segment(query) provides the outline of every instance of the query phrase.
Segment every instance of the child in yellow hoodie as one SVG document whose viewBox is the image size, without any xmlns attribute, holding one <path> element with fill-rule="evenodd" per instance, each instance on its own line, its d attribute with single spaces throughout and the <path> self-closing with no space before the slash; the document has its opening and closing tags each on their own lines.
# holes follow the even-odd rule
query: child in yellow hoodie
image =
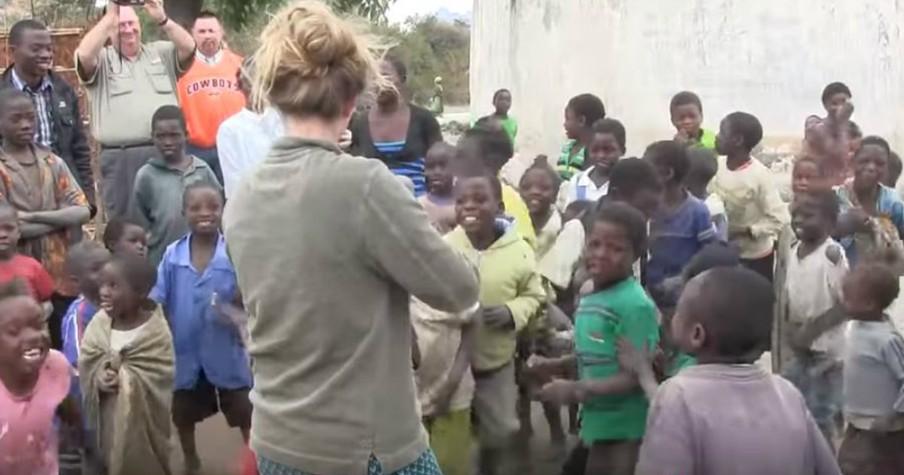
<svg viewBox="0 0 904 475">
<path fill-rule="evenodd" d="M 546 302 L 546 296 L 537 268 L 533 250 L 509 221 L 500 218 L 504 209 L 501 183 L 495 175 L 471 175 L 459 176 L 455 191 L 455 210 L 459 226 L 446 236 L 447 243 L 466 254 L 477 263 L 480 281 L 480 294 L 481 316 L 477 324 L 472 369 L 476 384 L 472 407 L 478 422 L 477 432 L 480 440 L 480 474 L 485 475 L 503 473 L 502 465 L 508 448 L 519 426 L 516 410 L 517 396 L 514 361 L 517 335 Z"/>
</svg>

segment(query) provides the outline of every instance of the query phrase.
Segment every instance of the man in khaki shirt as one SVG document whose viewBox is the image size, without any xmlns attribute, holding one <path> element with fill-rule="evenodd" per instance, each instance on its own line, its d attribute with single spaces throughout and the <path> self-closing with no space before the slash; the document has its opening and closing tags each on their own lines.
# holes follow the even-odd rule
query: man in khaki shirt
<svg viewBox="0 0 904 475">
<path fill-rule="evenodd" d="M 76 65 L 79 78 L 88 92 L 92 133 L 100 144 L 101 192 L 106 211 L 110 217 L 122 216 L 126 211 L 136 173 L 146 161 L 157 153 L 152 143 L 151 116 L 162 105 L 178 105 L 176 80 L 191 64 L 194 58 L 195 42 L 187 31 L 166 16 L 161 0 L 146 0 L 145 9 L 149 17 L 158 24 L 170 41 L 142 44 L 140 22 L 133 8 L 110 4 L 105 15 L 83 38 L 76 51 Z"/>
</svg>

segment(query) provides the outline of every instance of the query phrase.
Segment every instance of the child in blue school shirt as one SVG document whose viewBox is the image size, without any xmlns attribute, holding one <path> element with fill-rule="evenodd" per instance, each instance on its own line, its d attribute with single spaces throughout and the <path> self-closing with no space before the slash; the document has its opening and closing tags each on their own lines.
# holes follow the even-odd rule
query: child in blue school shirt
<svg viewBox="0 0 904 475">
<path fill-rule="evenodd" d="M 646 268 L 646 284 L 656 305 L 667 315 L 677 302 L 672 289 L 681 283 L 682 271 L 695 255 L 706 245 L 716 240 L 715 230 L 707 206 L 688 191 L 683 182 L 692 164 L 685 146 L 675 141 L 661 141 L 649 145 L 643 157 L 652 164 L 662 179 L 664 186 L 662 205 L 650 221 L 650 259 Z"/>
<path fill-rule="evenodd" d="M 179 435 L 187 472 L 199 472 L 201 465 L 195 442 L 195 425 L 222 410 L 230 427 L 238 427 L 247 444 L 251 425 L 251 404 L 248 397 L 252 382 L 249 361 L 238 326 L 218 308 L 239 299 L 235 272 L 226 253 L 225 241 L 219 230 L 224 202 L 220 188 L 205 182 L 200 182 L 185 188 L 182 209 L 191 232 L 167 247 L 158 270 L 158 281 L 151 293 L 151 298 L 161 304 L 172 331 L 175 350 L 175 391 L 172 408 L 172 416 Z"/>
<path fill-rule="evenodd" d="M 71 380 L 70 395 L 75 403 L 81 405 L 81 391 L 77 371 L 80 345 L 85 329 L 99 309 L 99 275 L 101 269 L 110 257 L 110 253 L 97 241 L 82 241 L 71 248 L 64 268 L 79 288 L 80 295 L 72 302 L 61 320 L 62 352 L 73 369 L 74 374 Z M 91 441 L 92 437 L 80 437 L 73 431 L 61 429 L 61 438 L 59 448 L 60 475 L 81 474 L 82 460 L 82 446 Z M 84 429 L 88 429 L 87 420 Z"/>
</svg>

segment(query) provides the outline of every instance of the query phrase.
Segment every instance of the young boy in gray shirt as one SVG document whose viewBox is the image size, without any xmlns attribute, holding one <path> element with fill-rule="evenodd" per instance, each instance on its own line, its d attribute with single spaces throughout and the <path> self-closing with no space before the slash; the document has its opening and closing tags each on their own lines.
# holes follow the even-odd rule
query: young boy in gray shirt
<svg viewBox="0 0 904 475">
<path fill-rule="evenodd" d="M 652 403 L 636 470 L 636 475 L 746 475 L 750 474 L 837 475 L 841 473 L 832 451 L 813 420 L 799 391 L 783 378 L 766 373 L 754 364 L 763 353 L 762 342 L 768 341 L 772 330 L 774 294 L 772 285 L 763 277 L 745 268 L 722 267 L 710 270 L 690 280 L 683 291 L 670 325 L 673 337 L 680 350 L 697 358 L 698 365 L 685 368 L 659 388 Z"/>
<path fill-rule="evenodd" d="M 847 276 L 843 284 L 844 306 L 852 321 L 849 326 L 844 355 L 843 382 L 844 410 L 847 427 L 839 453 L 839 463 L 846 475 L 866 475 L 899 474 L 904 468 L 904 339 L 883 311 L 897 298 L 899 291 L 898 276 L 884 265 L 866 263 L 859 266 Z"/>
</svg>

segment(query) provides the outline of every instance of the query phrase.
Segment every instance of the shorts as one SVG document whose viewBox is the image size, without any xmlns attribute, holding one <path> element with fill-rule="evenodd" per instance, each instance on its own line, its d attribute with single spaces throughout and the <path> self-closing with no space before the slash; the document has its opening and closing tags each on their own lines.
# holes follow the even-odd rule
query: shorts
<svg viewBox="0 0 904 475">
<path fill-rule="evenodd" d="M 175 391 L 172 406 L 172 420 L 177 428 L 183 428 L 190 427 L 216 414 L 221 411 L 230 427 L 250 427 L 251 421 L 252 406 L 249 398 L 250 388 L 228 389 L 218 388 L 211 384 L 202 373 L 196 385 L 193 389 Z"/>
<path fill-rule="evenodd" d="M 585 467 L 586 473 L 614 475 L 633 475 L 638 459 L 641 440 L 608 440 L 594 442 L 589 448 Z"/>
</svg>

